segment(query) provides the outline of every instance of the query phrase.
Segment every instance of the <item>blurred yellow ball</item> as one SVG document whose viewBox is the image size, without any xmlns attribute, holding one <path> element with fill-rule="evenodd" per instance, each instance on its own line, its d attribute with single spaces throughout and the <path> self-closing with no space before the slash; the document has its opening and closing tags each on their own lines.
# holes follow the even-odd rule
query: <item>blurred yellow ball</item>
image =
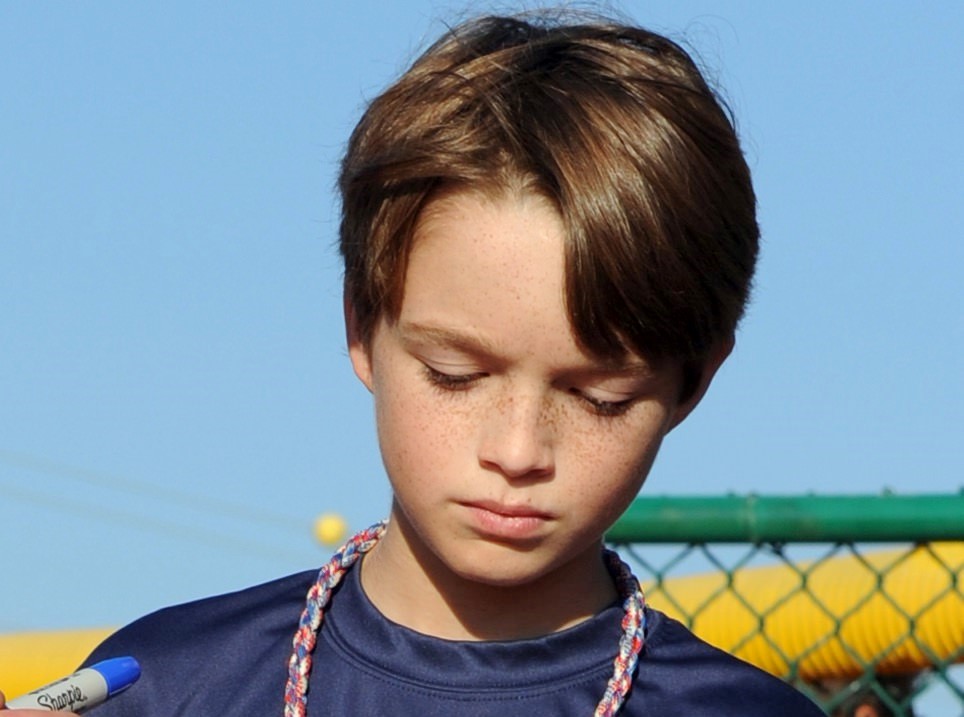
<svg viewBox="0 0 964 717">
<path fill-rule="evenodd" d="M 337 514 L 327 513 L 319 516 L 314 523 L 314 534 L 320 544 L 330 547 L 335 547 L 341 544 L 347 535 L 348 527 L 344 518 Z"/>
</svg>

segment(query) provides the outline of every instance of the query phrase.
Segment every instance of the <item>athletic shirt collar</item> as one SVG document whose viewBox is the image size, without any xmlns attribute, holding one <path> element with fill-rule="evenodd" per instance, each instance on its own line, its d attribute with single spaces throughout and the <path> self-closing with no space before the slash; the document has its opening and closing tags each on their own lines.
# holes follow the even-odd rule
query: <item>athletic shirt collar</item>
<svg viewBox="0 0 964 717">
<path fill-rule="evenodd" d="M 616 601 L 596 615 L 571 628 L 539 638 L 508 641 L 454 641 L 428 636 L 387 620 L 371 602 L 361 586 L 360 571 L 357 566 L 344 577 L 326 611 L 325 626 L 318 636 L 343 659 L 366 671 L 380 673 L 387 679 L 435 689 L 466 690 L 516 690 L 526 692 L 562 688 L 564 683 L 609 676 L 612 671 L 614 646 L 620 639 L 623 607 Z"/>
</svg>

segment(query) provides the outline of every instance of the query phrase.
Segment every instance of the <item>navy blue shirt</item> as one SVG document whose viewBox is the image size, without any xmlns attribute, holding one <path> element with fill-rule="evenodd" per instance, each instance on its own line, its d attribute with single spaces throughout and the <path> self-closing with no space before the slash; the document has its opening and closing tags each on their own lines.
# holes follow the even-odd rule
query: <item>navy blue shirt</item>
<svg viewBox="0 0 964 717">
<path fill-rule="evenodd" d="M 573 628 L 536 639 L 500 642 L 449 641 L 423 635 L 391 622 L 381 615 L 363 592 L 357 570 L 351 570 L 337 590 L 325 615 L 315 652 L 308 693 L 308 715 L 398 715 L 480 717 L 592 715 L 608 681 L 621 632 L 622 608 L 616 604 Z M 87 662 L 131 654 L 141 662 L 143 676 L 133 687 L 88 713 L 97 716 L 158 717 L 240 715 L 281 715 L 292 639 L 315 571 L 308 571 L 235 593 L 161 610 L 122 629 L 97 648 Z M 653 717 L 820 717 L 823 713 L 801 694 L 779 680 L 697 639 L 684 626 L 655 610 L 647 609 L 646 642 L 630 697 L 619 714 Z"/>
</svg>

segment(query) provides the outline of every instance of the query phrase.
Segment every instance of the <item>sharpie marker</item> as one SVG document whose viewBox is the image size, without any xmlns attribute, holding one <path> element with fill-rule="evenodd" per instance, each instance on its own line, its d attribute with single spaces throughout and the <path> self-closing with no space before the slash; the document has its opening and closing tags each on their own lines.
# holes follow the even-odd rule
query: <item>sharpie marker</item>
<svg viewBox="0 0 964 717">
<path fill-rule="evenodd" d="M 140 677 L 140 666 L 134 657 L 122 657 L 105 660 L 8 702 L 6 706 L 10 709 L 45 709 L 51 711 L 68 711 L 78 713 L 101 704 L 108 698 L 126 689 Z"/>
</svg>

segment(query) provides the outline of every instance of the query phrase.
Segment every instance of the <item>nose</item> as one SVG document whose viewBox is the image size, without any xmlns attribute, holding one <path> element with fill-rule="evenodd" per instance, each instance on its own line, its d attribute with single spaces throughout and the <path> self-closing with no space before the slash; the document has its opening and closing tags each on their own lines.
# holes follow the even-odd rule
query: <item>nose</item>
<svg viewBox="0 0 964 717">
<path fill-rule="evenodd" d="M 526 395 L 516 393 L 498 398 L 488 413 L 483 426 L 479 449 L 479 462 L 483 468 L 496 471 L 513 481 L 525 479 L 534 480 L 544 480 L 552 475 L 554 468 L 554 457 L 551 422 L 545 397 L 537 393 Z"/>
</svg>

